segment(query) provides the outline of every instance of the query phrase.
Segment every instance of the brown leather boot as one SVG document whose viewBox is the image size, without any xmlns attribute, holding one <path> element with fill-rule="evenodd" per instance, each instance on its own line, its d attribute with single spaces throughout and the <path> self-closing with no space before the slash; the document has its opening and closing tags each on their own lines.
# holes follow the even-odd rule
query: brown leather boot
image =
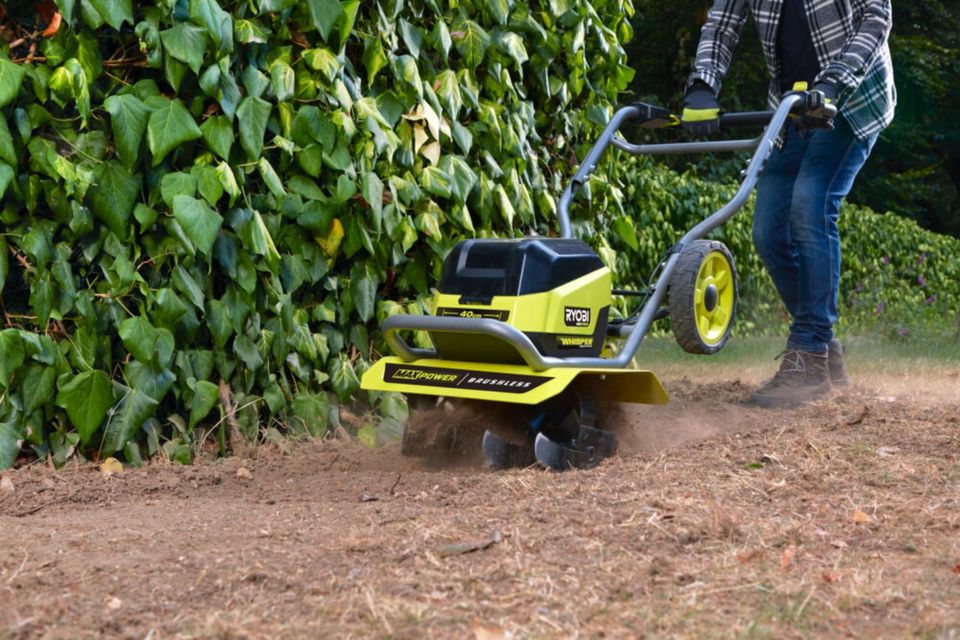
<svg viewBox="0 0 960 640">
<path fill-rule="evenodd" d="M 794 350 L 786 350 L 777 357 L 782 358 L 780 368 L 774 377 L 765 383 L 751 395 L 750 403 L 767 408 L 792 408 L 802 403 L 825 396 L 832 390 L 827 353 L 819 354 Z"/>
<path fill-rule="evenodd" d="M 835 338 L 828 343 L 828 366 L 831 384 L 835 387 L 848 387 L 850 383 L 845 367 L 843 355 L 844 350 L 839 340 Z"/>
</svg>

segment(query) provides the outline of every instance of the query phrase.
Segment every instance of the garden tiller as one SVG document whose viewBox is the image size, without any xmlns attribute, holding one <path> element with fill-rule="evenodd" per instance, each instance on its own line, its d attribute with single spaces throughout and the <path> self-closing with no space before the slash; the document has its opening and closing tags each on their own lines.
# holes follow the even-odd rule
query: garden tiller
<svg viewBox="0 0 960 640">
<path fill-rule="evenodd" d="M 837 111 L 817 92 L 797 91 L 786 94 L 776 111 L 723 114 L 719 127 L 766 126 L 757 139 L 632 144 L 617 133 L 627 123 L 653 128 L 676 127 L 680 120 L 665 109 L 640 103 L 618 109 L 561 196 L 558 209 L 560 237 L 527 237 L 520 239 L 468 239 L 457 244 L 444 260 L 431 316 L 393 315 L 382 324 L 385 340 L 396 356 L 380 358 L 362 377 L 363 389 L 514 404 L 525 435 L 518 441 L 487 430 L 481 442 L 487 463 L 497 468 L 538 462 L 551 469 L 588 468 L 616 452 L 616 436 L 599 424 L 593 401 L 666 404 L 668 396 L 654 372 L 637 368 L 634 357 L 653 320 L 668 316 L 678 344 L 688 353 L 713 354 L 722 348 L 730 335 L 738 300 L 736 271 L 730 252 L 721 242 L 703 238 L 734 215 L 748 199 L 786 121 L 791 115 L 828 121 Z M 667 253 L 651 277 L 646 291 L 612 290 L 612 274 L 591 247 L 573 236 L 569 213 L 570 203 L 610 145 L 629 153 L 657 155 L 755 149 L 734 198 L 688 231 Z M 637 296 L 636 311 L 624 320 L 610 319 L 609 310 L 614 295 Z M 434 348 L 414 348 L 400 333 L 407 331 L 427 331 Z"/>
</svg>

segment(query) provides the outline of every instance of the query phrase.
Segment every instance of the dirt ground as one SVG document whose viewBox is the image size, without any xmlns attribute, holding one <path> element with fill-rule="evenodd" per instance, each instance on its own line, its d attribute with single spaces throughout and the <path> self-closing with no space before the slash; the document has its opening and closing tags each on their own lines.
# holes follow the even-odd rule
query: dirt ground
<svg viewBox="0 0 960 640">
<path fill-rule="evenodd" d="M 960 638 L 960 371 L 947 369 L 933 373 L 871 377 L 832 397 L 796 411 L 761 410 L 743 403 L 757 379 L 726 374 L 693 382 L 681 376 L 664 381 L 673 399 L 666 407 L 635 407 L 621 414 L 622 452 L 592 471 L 556 473 L 534 468 L 497 472 L 464 464 L 442 468 L 400 456 L 398 445 L 376 450 L 338 441 L 305 443 L 288 455 L 262 448 L 255 456 L 187 467 L 159 463 L 105 477 L 92 463 L 58 470 L 35 464 L 3 474 L 0 484 L 0 638 L 171 637 L 518 638 L 749 637 Z"/>
</svg>

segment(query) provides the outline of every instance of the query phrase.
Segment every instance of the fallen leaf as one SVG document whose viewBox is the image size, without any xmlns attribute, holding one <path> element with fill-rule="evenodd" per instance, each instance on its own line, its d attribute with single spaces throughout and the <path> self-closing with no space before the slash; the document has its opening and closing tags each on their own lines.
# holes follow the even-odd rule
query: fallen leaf
<svg viewBox="0 0 960 640">
<path fill-rule="evenodd" d="M 112 597 L 107 603 L 107 608 L 113 610 L 118 610 L 122 605 L 122 600 L 116 597 Z"/>
<path fill-rule="evenodd" d="M 830 583 L 835 583 L 840 581 L 840 574 L 835 572 L 825 572 L 821 575 L 824 581 Z"/>
<path fill-rule="evenodd" d="M 252 475 L 250 471 L 245 467 L 239 467 L 236 473 L 236 476 L 241 479 L 251 479 Z"/>
<path fill-rule="evenodd" d="M 833 540 L 835 541 L 831 541 L 831 545 L 839 549 L 844 549 L 848 547 L 848 545 L 845 541 L 841 540 Z"/>
<path fill-rule="evenodd" d="M 781 572 L 786 572 L 790 566 L 794 558 L 796 553 L 796 549 L 795 545 L 790 545 L 784 549 L 781 559 Z"/>
<path fill-rule="evenodd" d="M 900 451 L 900 447 L 892 447 L 882 446 L 877 449 L 878 456 L 883 457 L 891 457 Z"/>
<path fill-rule="evenodd" d="M 763 549 L 753 549 L 751 550 L 745 550 L 737 553 L 736 558 L 740 563 L 744 564 L 763 555 Z"/>
<path fill-rule="evenodd" d="M 114 474 L 122 473 L 124 469 L 122 463 L 113 457 L 108 457 L 101 462 L 99 468 L 104 477 L 108 477 Z"/>
<path fill-rule="evenodd" d="M 505 640 L 511 636 L 501 627 L 486 627 L 476 621 L 472 626 L 471 629 L 474 635 L 474 640 Z"/>
<path fill-rule="evenodd" d="M 0 479 L 0 490 L 11 493 L 15 491 L 15 488 L 12 481 L 8 475 L 3 475 Z"/>
<path fill-rule="evenodd" d="M 958 564 L 952 568 L 951 571 L 954 573 L 960 574 L 960 564 Z"/>
<path fill-rule="evenodd" d="M 869 523 L 872 519 L 869 515 L 858 509 L 855 509 L 852 516 L 854 523 L 861 524 Z"/>
</svg>

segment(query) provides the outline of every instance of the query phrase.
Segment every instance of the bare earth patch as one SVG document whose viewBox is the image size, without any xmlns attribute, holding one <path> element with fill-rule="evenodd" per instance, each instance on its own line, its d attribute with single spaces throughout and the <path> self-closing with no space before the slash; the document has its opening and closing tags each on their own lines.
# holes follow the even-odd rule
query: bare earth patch
<svg viewBox="0 0 960 640">
<path fill-rule="evenodd" d="M 76 465 L 57 471 L 38 464 L 4 474 L 0 487 L 0 637 L 399 637 L 517 638 L 544 637 L 960 637 L 960 397 L 956 370 L 922 376 L 875 378 L 797 411 L 765 411 L 743 404 L 755 381 L 667 379 L 673 402 L 665 407 L 631 407 L 615 413 L 622 453 L 593 470 L 558 474 L 535 468 L 495 473 L 469 464 L 439 469 L 400 455 L 400 445 L 372 451 L 353 444 L 317 441 L 286 455 L 261 450 L 255 459 L 232 459 L 189 467 L 161 464 L 104 477 L 94 465 Z"/>
</svg>

